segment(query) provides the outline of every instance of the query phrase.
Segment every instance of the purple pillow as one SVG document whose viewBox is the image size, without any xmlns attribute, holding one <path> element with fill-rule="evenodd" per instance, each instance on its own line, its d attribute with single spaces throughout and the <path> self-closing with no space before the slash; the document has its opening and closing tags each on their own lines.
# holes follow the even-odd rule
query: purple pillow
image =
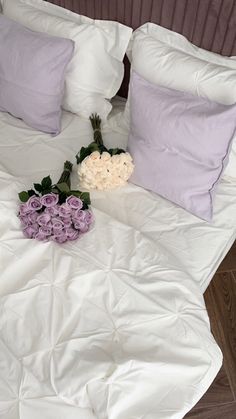
<svg viewBox="0 0 236 419">
<path fill-rule="evenodd" d="M 213 209 L 212 202 L 216 185 L 220 178 L 227 160 L 236 127 L 236 105 L 226 106 L 186 93 L 158 86 L 150 83 L 134 72 L 131 79 L 130 93 L 131 129 L 128 144 L 128 148 L 134 159 L 135 168 L 130 181 L 156 193 L 177 204 L 196 216 L 208 221 L 212 219 Z"/>
<path fill-rule="evenodd" d="M 41 33 L 34 32 L 11 20 L 0 14 L 0 111 L 9 112 L 14 116 L 22 119 L 30 126 L 39 130 L 56 135 L 60 132 L 61 108 L 61 104 L 64 88 L 64 80 L 66 67 L 73 55 L 74 45 L 72 40 L 54 37 Z"/>
</svg>

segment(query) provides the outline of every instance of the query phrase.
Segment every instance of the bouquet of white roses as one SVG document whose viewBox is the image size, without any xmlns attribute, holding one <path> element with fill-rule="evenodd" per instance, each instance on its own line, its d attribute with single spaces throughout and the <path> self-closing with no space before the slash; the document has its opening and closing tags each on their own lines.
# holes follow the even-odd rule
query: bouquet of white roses
<svg viewBox="0 0 236 419">
<path fill-rule="evenodd" d="M 96 114 L 90 117 L 90 119 L 94 133 L 94 141 L 87 147 L 82 147 L 76 157 L 78 165 L 78 173 L 80 186 L 86 189 L 96 189 L 100 190 L 111 189 L 124 185 L 132 174 L 134 166 L 132 160 L 132 158 L 129 153 L 122 149 L 118 148 L 107 149 L 103 142 L 101 131 L 101 118 Z"/>
</svg>

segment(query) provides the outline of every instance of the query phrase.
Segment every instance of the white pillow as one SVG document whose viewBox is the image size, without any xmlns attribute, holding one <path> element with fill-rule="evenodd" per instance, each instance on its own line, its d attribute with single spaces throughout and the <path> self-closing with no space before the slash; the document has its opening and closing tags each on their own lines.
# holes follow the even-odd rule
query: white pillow
<svg viewBox="0 0 236 419">
<path fill-rule="evenodd" d="M 236 57 L 224 57 L 197 47 L 192 44 L 183 36 L 167 29 L 151 23 L 147 23 L 136 30 L 133 35 L 132 48 L 129 52 L 129 56 L 132 63 L 132 69 L 148 81 L 155 84 L 182 91 L 186 91 L 197 96 L 205 97 L 216 102 L 228 105 L 236 103 Z M 236 177 L 236 138 L 233 143 L 233 148 L 231 152 L 229 163 L 225 171 L 225 176 Z M 128 100 L 125 112 L 125 119 L 129 124 L 129 98 Z"/>
<path fill-rule="evenodd" d="M 123 59 L 132 33 L 132 29 L 116 22 L 108 21 L 98 21 L 76 14 L 47 2 L 39 0 L 2 0 L 2 4 L 3 14 L 16 21 L 33 30 L 72 39 L 75 43 L 75 50 L 73 58 L 67 68 L 65 94 L 63 102 L 63 108 L 74 113 L 88 118 L 92 112 L 98 112 L 102 118 L 106 118 L 112 108 L 109 100 L 116 94 L 122 82 L 124 71 Z"/>
</svg>

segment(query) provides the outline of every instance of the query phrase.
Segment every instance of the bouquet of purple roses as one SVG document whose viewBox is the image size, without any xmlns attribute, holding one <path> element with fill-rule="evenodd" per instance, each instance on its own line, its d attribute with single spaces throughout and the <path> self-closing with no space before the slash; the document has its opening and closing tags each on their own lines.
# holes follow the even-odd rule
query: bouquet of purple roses
<svg viewBox="0 0 236 419">
<path fill-rule="evenodd" d="M 90 226 L 93 221 L 93 214 L 89 208 L 90 202 L 90 198 L 89 193 L 71 190 L 70 177 L 73 165 L 68 160 L 64 164 L 64 170 L 58 182 L 53 185 L 50 175 L 44 178 L 41 183 L 34 183 L 34 188 L 27 191 L 23 191 L 19 193 L 19 198 L 21 202 L 18 216 L 20 217 L 24 235 L 28 238 L 33 238 L 38 240 L 47 241 L 51 240 L 59 243 L 63 243 L 69 240 L 75 240 L 88 231 Z"/>
</svg>

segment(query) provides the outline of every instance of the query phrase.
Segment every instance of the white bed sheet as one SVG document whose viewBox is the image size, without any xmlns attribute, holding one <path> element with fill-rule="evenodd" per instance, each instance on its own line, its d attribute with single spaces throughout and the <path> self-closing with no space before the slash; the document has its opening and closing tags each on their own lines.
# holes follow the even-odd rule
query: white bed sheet
<svg viewBox="0 0 236 419">
<path fill-rule="evenodd" d="M 234 184 L 221 183 L 216 197 L 214 222 L 209 225 L 163 199 L 132 184 L 112 192 L 91 193 L 96 222 L 92 230 L 78 241 L 59 245 L 28 240 L 23 237 L 17 217 L 17 193 L 50 173 L 56 181 L 64 161 L 72 158 L 82 145 L 90 142 L 92 135 L 89 122 L 64 112 L 62 133 L 56 138 L 34 131 L 22 122 L 6 114 L 0 114 L 0 264 L 1 268 L 0 289 L 0 419 L 57 419 L 61 418 L 83 419 L 181 419 L 206 391 L 220 368 L 222 360 L 221 353 L 212 336 L 202 294 L 218 265 L 236 236 L 236 201 Z M 128 137 L 108 130 L 104 136 L 106 144 L 125 146 Z M 76 187 L 76 173 L 72 181 Z"/>
</svg>

